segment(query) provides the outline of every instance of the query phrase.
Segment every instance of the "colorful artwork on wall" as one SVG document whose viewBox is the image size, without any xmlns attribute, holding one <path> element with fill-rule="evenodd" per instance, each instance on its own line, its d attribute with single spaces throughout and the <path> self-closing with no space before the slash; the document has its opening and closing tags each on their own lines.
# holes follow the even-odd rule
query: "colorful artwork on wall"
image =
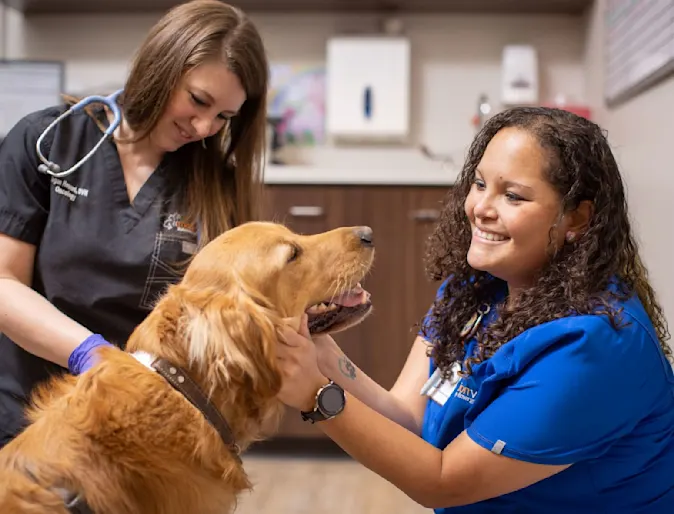
<svg viewBox="0 0 674 514">
<path fill-rule="evenodd" d="M 306 145 L 310 146 L 322 143 L 325 138 L 325 65 L 309 65 L 278 63 L 271 63 L 271 85 L 268 97 L 268 117 L 279 119 L 278 126 L 279 133 L 285 144 Z"/>
</svg>

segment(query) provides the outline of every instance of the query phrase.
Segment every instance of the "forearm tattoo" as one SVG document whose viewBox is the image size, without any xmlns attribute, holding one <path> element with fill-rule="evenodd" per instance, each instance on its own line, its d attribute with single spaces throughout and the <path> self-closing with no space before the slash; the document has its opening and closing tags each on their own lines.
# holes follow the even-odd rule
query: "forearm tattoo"
<svg viewBox="0 0 674 514">
<path fill-rule="evenodd" d="M 339 357 L 339 368 L 341 373 L 346 377 L 352 380 L 356 378 L 356 369 L 352 362 L 345 356 Z"/>
</svg>

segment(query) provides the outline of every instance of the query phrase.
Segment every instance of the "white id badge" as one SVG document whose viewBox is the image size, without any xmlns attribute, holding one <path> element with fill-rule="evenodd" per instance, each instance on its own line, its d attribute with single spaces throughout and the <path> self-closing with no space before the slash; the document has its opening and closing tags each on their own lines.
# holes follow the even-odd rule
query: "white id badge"
<svg viewBox="0 0 674 514">
<path fill-rule="evenodd" d="M 447 400 L 451 397 L 460 381 L 460 377 L 458 373 L 461 369 L 460 363 L 454 363 L 454 364 L 451 370 L 451 376 L 449 380 L 443 380 L 440 370 L 437 368 L 421 389 L 420 394 L 427 396 L 443 407 Z"/>
</svg>

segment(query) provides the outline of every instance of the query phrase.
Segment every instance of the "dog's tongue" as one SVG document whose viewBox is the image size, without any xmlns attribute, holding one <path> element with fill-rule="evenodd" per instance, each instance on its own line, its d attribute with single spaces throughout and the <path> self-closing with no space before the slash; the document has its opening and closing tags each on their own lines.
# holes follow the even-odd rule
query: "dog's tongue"
<svg viewBox="0 0 674 514">
<path fill-rule="evenodd" d="M 368 293 L 362 288 L 360 284 L 357 284 L 357 286 L 351 290 L 346 292 L 332 300 L 333 303 L 347 307 L 353 307 L 365 303 Z"/>
</svg>

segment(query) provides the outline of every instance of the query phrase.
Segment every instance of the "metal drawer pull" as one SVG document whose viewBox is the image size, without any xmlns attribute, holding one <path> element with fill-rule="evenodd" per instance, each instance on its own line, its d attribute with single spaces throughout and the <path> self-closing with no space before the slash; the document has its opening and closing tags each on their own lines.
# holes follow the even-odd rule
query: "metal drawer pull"
<svg viewBox="0 0 674 514">
<path fill-rule="evenodd" d="M 297 217 L 317 217 L 323 215 L 323 208 L 319 206 L 292 206 L 289 210 L 290 215 Z"/>
<path fill-rule="evenodd" d="M 441 211 L 437 209 L 419 209 L 411 212 L 410 216 L 413 220 L 420 221 L 435 221 L 439 219 Z"/>
</svg>

